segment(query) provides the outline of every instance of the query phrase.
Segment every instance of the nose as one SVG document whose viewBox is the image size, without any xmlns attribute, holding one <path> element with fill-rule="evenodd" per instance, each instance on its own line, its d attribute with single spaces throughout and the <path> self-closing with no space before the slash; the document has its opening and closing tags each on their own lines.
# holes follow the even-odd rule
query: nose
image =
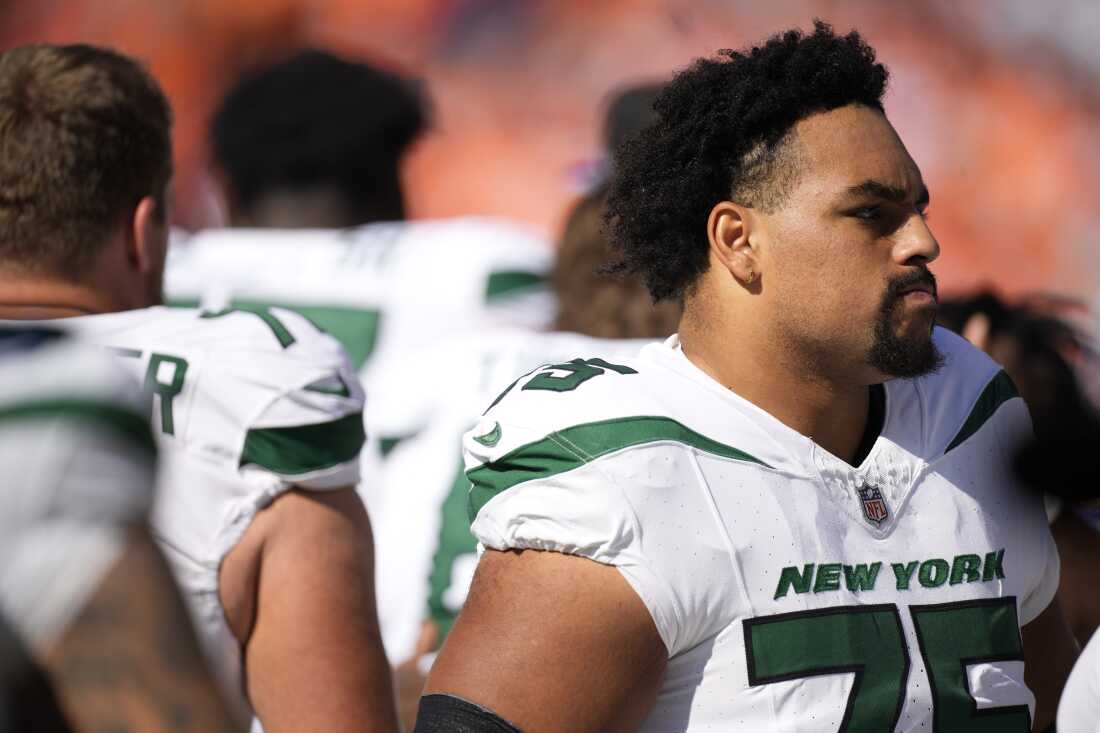
<svg viewBox="0 0 1100 733">
<path fill-rule="evenodd" d="M 897 262 L 904 265 L 927 264 L 937 259 L 940 253 L 940 247 L 935 237 L 928 226 L 927 221 L 921 216 L 914 213 L 898 233 L 896 239 L 894 255 Z"/>
</svg>

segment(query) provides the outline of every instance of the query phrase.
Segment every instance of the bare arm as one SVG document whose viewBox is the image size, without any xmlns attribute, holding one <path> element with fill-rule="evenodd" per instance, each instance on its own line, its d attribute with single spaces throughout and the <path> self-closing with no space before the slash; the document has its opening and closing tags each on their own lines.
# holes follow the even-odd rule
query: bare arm
<svg viewBox="0 0 1100 733">
<path fill-rule="evenodd" d="M 246 730 L 246 723 L 232 718 L 210 675 L 188 617 L 164 559 L 145 530 L 134 530 L 126 549 L 61 639 L 45 654 L 44 665 L 64 710 L 77 731 L 113 731 L 118 733 L 207 732 L 225 733 Z"/>
<path fill-rule="evenodd" d="M 1079 652 L 1078 646 L 1064 617 L 1058 598 L 1056 597 L 1039 616 L 1023 627 L 1022 634 L 1025 659 L 1025 681 L 1036 697 L 1036 711 L 1033 731 L 1043 731 L 1054 722 L 1060 697 L 1067 678 Z"/>
<path fill-rule="evenodd" d="M 290 491 L 259 514 L 221 568 L 222 597 L 239 638 L 246 639 L 245 660 L 248 695 L 267 733 L 293 731 L 397 731 L 391 671 L 382 646 L 374 598 L 372 537 L 366 511 L 353 488 L 326 492 Z M 247 600 L 232 594 L 254 587 L 254 613 Z"/>
<path fill-rule="evenodd" d="M 486 552 L 480 562 L 468 599 L 429 676 L 425 693 L 447 693 L 478 704 L 527 732 L 627 730 L 636 728 L 653 702 L 667 661 L 667 651 L 645 606 L 617 569 L 581 558 L 549 552 Z"/>
</svg>

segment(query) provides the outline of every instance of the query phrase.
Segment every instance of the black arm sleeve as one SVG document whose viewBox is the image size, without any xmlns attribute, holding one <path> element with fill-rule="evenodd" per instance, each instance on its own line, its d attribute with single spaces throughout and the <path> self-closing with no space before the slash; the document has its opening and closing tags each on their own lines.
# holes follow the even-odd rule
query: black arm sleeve
<svg viewBox="0 0 1100 733">
<path fill-rule="evenodd" d="M 460 698 L 445 694 L 431 694 L 423 696 L 420 700 L 414 733 L 523 733 L 520 729 L 501 718 L 491 711 Z"/>
</svg>

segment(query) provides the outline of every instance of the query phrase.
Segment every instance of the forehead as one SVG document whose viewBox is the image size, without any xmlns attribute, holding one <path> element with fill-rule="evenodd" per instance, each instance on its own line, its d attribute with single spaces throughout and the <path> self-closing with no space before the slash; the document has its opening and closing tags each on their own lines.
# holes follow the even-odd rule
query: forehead
<svg viewBox="0 0 1100 733">
<path fill-rule="evenodd" d="M 801 183 L 823 193 L 836 192 L 869 180 L 910 191 L 919 191 L 923 185 L 921 173 L 893 127 L 881 112 L 861 105 L 851 105 L 813 115 L 796 124 L 794 130 L 805 165 Z"/>
</svg>

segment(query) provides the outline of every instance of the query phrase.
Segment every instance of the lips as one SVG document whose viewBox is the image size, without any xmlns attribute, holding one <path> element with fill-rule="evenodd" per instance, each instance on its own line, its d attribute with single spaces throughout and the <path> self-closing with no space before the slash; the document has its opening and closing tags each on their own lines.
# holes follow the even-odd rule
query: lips
<svg viewBox="0 0 1100 733">
<path fill-rule="evenodd" d="M 921 299 L 926 298 L 937 301 L 937 289 L 935 279 L 931 272 L 927 270 L 918 270 L 892 281 L 889 288 L 895 298 L 899 299 L 912 294 L 921 294 Z"/>
<path fill-rule="evenodd" d="M 902 296 L 918 293 L 925 294 L 934 299 L 936 298 L 935 286 L 922 283 L 900 291 Z"/>
</svg>

